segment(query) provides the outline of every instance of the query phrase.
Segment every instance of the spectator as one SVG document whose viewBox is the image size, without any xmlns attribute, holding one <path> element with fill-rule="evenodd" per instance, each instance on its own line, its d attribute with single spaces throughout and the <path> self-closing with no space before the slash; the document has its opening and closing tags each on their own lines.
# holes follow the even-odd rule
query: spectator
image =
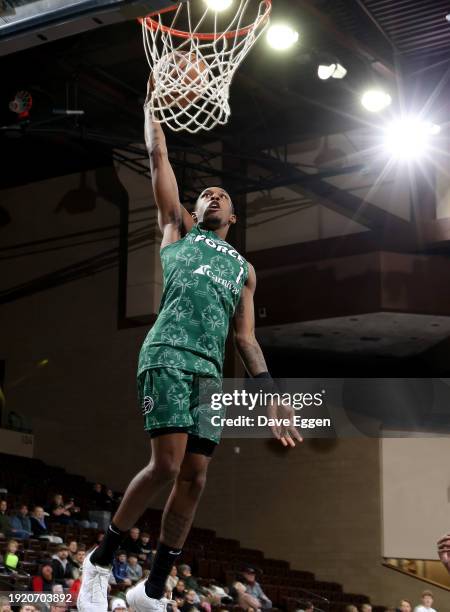
<svg viewBox="0 0 450 612">
<path fill-rule="evenodd" d="M 433 602 L 433 596 L 432 591 L 426 590 L 422 592 L 421 600 L 421 604 L 414 608 L 414 612 L 437 612 L 432 606 Z"/>
<path fill-rule="evenodd" d="M 105 493 L 103 499 L 104 509 L 111 512 L 111 514 L 114 514 L 117 509 L 118 505 L 118 503 L 115 497 L 114 493 L 112 489 L 108 488 Z"/>
<path fill-rule="evenodd" d="M 265 595 L 260 585 L 256 580 L 256 571 L 253 567 L 248 567 L 244 569 L 243 574 L 246 584 L 246 592 L 256 598 L 260 603 L 262 609 L 268 609 L 272 608 L 272 603 L 270 599 Z"/>
<path fill-rule="evenodd" d="M 72 597 L 72 601 L 75 602 L 77 601 L 79 593 L 81 586 L 81 573 L 80 571 L 80 575 L 78 578 L 74 579 L 73 583 L 69 590 L 69 592 Z M 80 570 L 82 569 L 81 567 Z"/>
<path fill-rule="evenodd" d="M 450 532 L 440 539 L 437 543 L 438 548 L 438 552 L 441 562 L 450 574 Z"/>
<path fill-rule="evenodd" d="M 53 579 L 57 584 L 61 584 L 65 587 L 69 587 L 73 585 L 72 569 L 68 559 L 69 553 L 68 547 L 64 544 L 60 544 L 56 554 L 52 556 Z"/>
<path fill-rule="evenodd" d="M 367 603 L 363 603 L 361 606 L 361 612 L 372 612 L 372 608 L 371 604 Z"/>
<path fill-rule="evenodd" d="M 193 589 L 189 589 L 185 594 L 184 599 L 184 604 L 179 608 L 182 612 L 186 612 L 197 611 L 200 609 L 197 604 L 198 598 L 196 593 Z"/>
<path fill-rule="evenodd" d="M 175 565 L 172 567 L 166 582 L 166 590 L 170 592 L 172 592 L 178 582 L 177 569 Z"/>
<path fill-rule="evenodd" d="M 138 555 L 141 551 L 141 547 L 142 545 L 140 539 L 140 531 L 138 527 L 133 527 L 125 538 L 122 543 L 122 549 L 128 554 L 134 554 Z"/>
<path fill-rule="evenodd" d="M 202 595 L 201 594 L 200 599 L 199 606 L 201 611 L 206 612 L 211 612 L 212 610 L 211 602 L 209 597 Z"/>
<path fill-rule="evenodd" d="M 176 606 L 177 610 L 181 610 L 182 607 L 185 603 L 185 591 L 181 597 L 178 593 L 174 598 L 173 593 L 172 596 L 172 601 L 174 601 Z"/>
<path fill-rule="evenodd" d="M 405 599 L 403 599 L 400 601 L 399 610 L 401 612 L 412 612 L 412 606 L 411 602 Z"/>
<path fill-rule="evenodd" d="M 255 612 L 261 609 L 261 603 L 259 599 L 247 591 L 247 587 L 241 581 L 236 581 L 233 585 L 232 592 L 235 599 L 237 605 L 242 608 L 248 612 L 255 611 Z"/>
<path fill-rule="evenodd" d="M 67 605 L 65 602 L 56 602 L 58 603 L 53 603 L 50 607 L 50 612 L 65 612 L 68 610 Z"/>
<path fill-rule="evenodd" d="M 140 547 L 139 560 L 144 564 L 150 564 L 152 559 L 152 550 L 150 540 L 150 535 L 146 532 L 142 532 L 140 538 Z"/>
<path fill-rule="evenodd" d="M 142 577 L 143 571 L 141 566 L 138 562 L 138 558 L 137 555 L 131 554 L 128 557 L 128 561 L 127 572 L 128 576 L 133 584 L 139 581 Z"/>
<path fill-rule="evenodd" d="M 100 545 L 100 544 L 103 540 L 105 537 L 105 531 L 101 531 L 96 535 L 95 545 Z"/>
<path fill-rule="evenodd" d="M 28 604 L 24 604 L 20 607 L 19 612 L 37 612 L 37 611 L 36 607 L 32 604 L 26 603 Z"/>
<path fill-rule="evenodd" d="M 116 582 L 119 587 L 131 586 L 132 583 L 128 575 L 127 555 L 125 550 L 120 550 L 116 553 L 116 557 L 113 562 L 112 573 Z"/>
<path fill-rule="evenodd" d="M 49 509 L 49 514 L 55 522 L 66 525 L 71 525 L 75 524 L 85 528 L 97 528 L 97 522 L 88 520 L 82 518 L 80 507 L 76 506 L 73 497 L 66 503 L 64 502 L 62 494 L 59 493 L 54 495 L 52 502 Z"/>
<path fill-rule="evenodd" d="M 40 539 L 47 540 L 53 543 L 62 544 L 62 539 L 58 536 L 53 535 L 49 533 L 45 520 L 45 514 L 44 509 L 40 506 L 36 506 L 30 518 L 33 537 Z"/>
<path fill-rule="evenodd" d="M 0 500 L 0 536 L 5 537 L 9 537 L 12 535 L 11 530 L 11 525 L 10 518 L 7 514 L 7 500 Z"/>
<path fill-rule="evenodd" d="M 179 599 L 180 599 L 184 600 L 185 594 L 185 585 L 184 581 L 180 578 L 177 582 L 177 583 L 174 589 L 173 588 L 172 596 L 174 600 Z"/>
<path fill-rule="evenodd" d="M 186 564 L 181 564 L 178 569 L 179 576 L 183 579 L 186 587 L 186 589 L 191 589 L 195 591 L 199 591 L 199 586 L 196 580 L 192 575 L 190 566 Z"/>
<path fill-rule="evenodd" d="M 111 611 L 113 612 L 117 611 L 117 612 L 121 611 L 120 612 L 128 610 L 127 606 L 123 599 L 119 598 L 116 598 L 111 601 Z"/>
<path fill-rule="evenodd" d="M 78 543 L 76 540 L 72 540 L 67 543 L 67 545 L 69 553 L 69 561 L 72 561 L 75 557 L 78 550 Z"/>
<path fill-rule="evenodd" d="M 206 590 L 210 594 L 213 605 L 226 604 L 224 605 L 233 604 L 233 599 L 230 597 L 229 593 L 224 590 L 224 588 L 216 584 L 214 580 L 211 580 Z"/>
<path fill-rule="evenodd" d="M 304 607 L 305 608 L 296 612 L 314 612 L 314 606 L 312 602 L 308 601 L 307 601 L 303 604 Z"/>
<path fill-rule="evenodd" d="M 0 597 L 0 612 L 12 612 L 11 606 L 7 598 L 5 597 Z"/>
<path fill-rule="evenodd" d="M 27 505 L 23 504 L 18 508 L 16 513 L 10 518 L 11 530 L 13 537 L 21 539 L 26 539 L 32 536 L 32 532 L 30 519 L 28 515 L 28 509 Z"/>
<path fill-rule="evenodd" d="M 93 486 L 93 491 L 92 491 L 90 500 L 91 504 L 91 509 L 96 510 L 106 510 L 106 497 L 103 491 L 103 486 L 99 483 L 95 483 Z"/>
<path fill-rule="evenodd" d="M 351 604 L 349 605 L 347 605 L 345 609 L 345 612 L 358 612 L 357 607 Z"/>
<path fill-rule="evenodd" d="M 77 552 L 73 558 L 69 558 L 69 562 L 71 574 L 71 577 L 75 580 L 80 578 L 82 571 L 82 567 L 86 554 L 85 548 L 80 548 Z"/>
<path fill-rule="evenodd" d="M 19 565 L 19 556 L 18 551 L 19 545 L 17 541 L 13 539 L 8 541 L 5 553 L 3 557 L 3 564 L 6 570 L 12 573 L 16 573 Z"/>
<path fill-rule="evenodd" d="M 51 563 L 44 563 L 41 567 L 39 576 L 34 576 L 32 579 L 32 585 L 33 591 L 38 592 L 53 592 L 53 588 L 55 585 L 53 578 L 53 568 Z"/>
<path fill-rule="evenodd" d="M 48 510 L 49 514 L 54 522 L 65 525 L 69 525 L 73 524 L 73 521 L 71 511 L 73 509 L 74 505 L 73 501 L 67 504 L 64 503 L 62 494 L 58 493 L 54 495 Z"/>
</svg>

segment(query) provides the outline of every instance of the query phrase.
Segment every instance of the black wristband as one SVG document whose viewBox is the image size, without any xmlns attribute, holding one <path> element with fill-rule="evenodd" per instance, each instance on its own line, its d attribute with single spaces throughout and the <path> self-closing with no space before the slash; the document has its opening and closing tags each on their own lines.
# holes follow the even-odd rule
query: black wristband
<svg viewBox="0 0 450 612">
<path fill-rule="evenodd" d="M 272 393 L 277 392 L 277 386 L 274 380 L 268 371 L 263 371 L 265 372 L 261 372 L 253 377 L 255 379 L 259 379 L 259 385 L 261 390 L 266 393 Z"/>
</svg>

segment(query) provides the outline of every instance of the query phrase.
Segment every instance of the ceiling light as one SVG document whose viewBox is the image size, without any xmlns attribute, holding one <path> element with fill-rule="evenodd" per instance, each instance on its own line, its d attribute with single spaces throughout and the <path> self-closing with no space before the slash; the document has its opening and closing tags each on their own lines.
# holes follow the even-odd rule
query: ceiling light
<svg viewBox="0 0 450 612">
<path fill-rule="evenodd" d="M 392 99 L 390 95 L 386 92 L 380 89 L 373 89 L 365 92 L 361 98 L 361 102 L 365 109 L 369 111 L 374 113 L 382 111 L 386 108 L 392 103 Z"/>
<path fill-rule="evenodd" d="M 282 24 L 275 24 L 270 26 L 266 36 L 268 44 L 275 50 L 285 50 L 293 46 L 299 40 L 299 33 L 288 25 Z"/>
</svg>

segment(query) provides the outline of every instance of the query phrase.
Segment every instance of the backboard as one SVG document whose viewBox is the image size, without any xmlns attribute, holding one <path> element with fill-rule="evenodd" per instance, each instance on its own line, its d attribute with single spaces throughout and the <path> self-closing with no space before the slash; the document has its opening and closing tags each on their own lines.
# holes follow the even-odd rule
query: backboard
<svg viewBox="0 0 450 612">
<path fill-rule="evenodd" d="M 6 55 L 47 42 L 96 28 L 143 16 L 152 11 L 162 9 L 173 3 L 169 0 L 0 0 L 0 56 Z"/>
</svg>

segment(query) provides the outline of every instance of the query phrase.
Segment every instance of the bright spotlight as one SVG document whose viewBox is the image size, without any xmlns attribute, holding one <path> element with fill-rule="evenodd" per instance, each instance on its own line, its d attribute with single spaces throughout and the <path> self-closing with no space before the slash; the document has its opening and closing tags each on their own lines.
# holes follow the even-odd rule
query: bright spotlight
<svg viewBox="0 0 450 612">
<path fill-rule="evenodd" d="M 347 69 L 342 66 L 342 65 L 338 63 L 334 72 L 332 75 L 332 78 L 339 79 L 343 79 L 347 74 Z"/>
<path fill-rule="evenodd" d="M 382 90 L 377 90 L 369 90 L 364 93 L 361 99 L 362 104 L 366 110 L 376 113 L 381 111 L 388 107 L 392 103 L 392 99 L 389 94 Z"/>
<path fill-rule="evenodd" d="M 333 63 L 328 65 L 324 64 L 319 65 L 318 70 L 318 77 L 322 80 L 328 80 L 329 78 L 342 79 L 347 75 L 347 71 L 341 64 L 337 63 Z"/>
<path fill-rule="evenodd" d="M 332 75 L 336 68 L 336 64 L 332 64 L 330 65 L 320 65 L 318 68 L 318 77 L 322 80 L 328 80 Z"/>
<path fill-rule="evenodd" d="M 299 33 L 289 26 L 281 24 L 275 24 L 270 26 L 266 35 L 268 44 L 274 49 L 279 51 L 288 49 L 298 41 L 299 37 Z"/>
<path fill-rule="evenodd" d="M 427 127 L 428 129 L 430 134 L 434 136 L 434 135 L 438 135 L 441 131 L 441 126 L 429 122 L 427 123 Z"/>
<path fill-rule="evenodd" d="M 207 7 L 216 12 L 220 12 L 225 10 L 229 8 L 232 4 L 234 0 L 205 0 Z"/>
<path fill-rule="evenodd" d="M 386 148 L 394 158 L 409 160 L 423 156 L 429 148 L 431 138 L 440 132 L 440 127 L 430 122 L 425 122 L 416 117 L 405 117 L 392 123 L 387 127 L 385 143 Z"/>
</svg>

